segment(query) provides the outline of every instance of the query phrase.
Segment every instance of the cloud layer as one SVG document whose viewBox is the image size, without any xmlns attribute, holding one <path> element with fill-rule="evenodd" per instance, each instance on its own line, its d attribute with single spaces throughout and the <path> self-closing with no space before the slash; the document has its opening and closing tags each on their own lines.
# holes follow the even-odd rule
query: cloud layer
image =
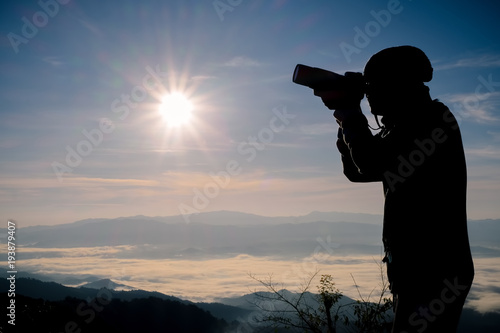
<svg viewBox="0 0 500 333">
<path fill-rule="evenodd" d="M 77 248 L 68 249 L 24 248 L 23 253 L 28 259 L 18 261 L 18 266 L 21 270 L 53 277 L 57 281 L 79 278 L 110 278 L 115 282 L 150 291 L 156 291 L 194 301 L 212 301 L 219 298 L 240 296 L 263 288 L 257 282 L 250 278 L 249 274 L 265 280 L 272 274 L 273 281 L 292 291 L 297 291 L 305 280 L 318 269 L 321 274 L 332 274 L 337 287 L 347 296 L 355 299 L 358 295 L 353 278 L 365 298 L 373 291 L 375 296 L 381 286 L 381 274 L 385 274 L 385 267 L 380 265 L 380 257 L 362 255 L 352 256 L 337 256 L 326 253 L 313 253 L 308 257 L 301 260 L 281 260 L 269 257 L 257 257 L 243 254 L 230 257 L 214 257 L 202 260 L 174 259 L 159 259 L 151 260 L 127 258 L 120 254 L 141 251 L 141 247 L 127 246 L 111 247 Z M 500 271 L 500 258 L 475 258 L 476 274 L 473 286 L 466 305 L 481 312 L 495 311 L 500 312 L 500 282 L 498 278 Z M 314 281 L 311 285 L 315 288 L 319 281 Z"/>
</svg>

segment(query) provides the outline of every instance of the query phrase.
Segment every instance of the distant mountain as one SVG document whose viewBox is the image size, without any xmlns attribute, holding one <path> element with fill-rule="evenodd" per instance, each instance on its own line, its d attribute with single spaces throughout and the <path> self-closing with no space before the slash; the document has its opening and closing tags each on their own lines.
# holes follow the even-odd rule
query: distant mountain
<svg viewBox="0 0 500 333">
<path fill-rule="evenodd" d="M 115 291 L 104 288 L 99 289 L 66 287 L 53 282 L 45 282 L 28 278 L 17 278 L 16 283 L 16 303 L 24 306 L 22 311 L 18 309 L 16 325 L 19 331 L 32 332 L 64 331 L 66 323 L 73 322 L 83 331 L 96 332 L 154 332 L 158 331 L 175 332 L 235 332 L 253 327 L 247 323 L 255 323 L 255 316 L 262 318 L 262 313 L 256 305 L 270 309 L 280 309 L 279 303 L 267 301 L 272 294 L 268 292 L 259 292 L 237 297 L 217 299 L 217 303 L 195 303 L 159 293 L 141 290 L 125 291 Z M 496 333 L 500 324 L 500 313 L 482 314 L 467 308 L 463 311 L 458 333 L 465 333 L 479 331 L 483 333 Z M 303 300 L 314 307 L 316 295 L 306 292 Z M 0 290 L 8 290 L 8 281 L 0 278 Z M 298 296 L 294 293 L 282 289 L 283 295 L 290 299 Z M 344 296 L 339 304 L 348 304 L 354 301 Z M 2 300 L 7 298 L 6 293 L 0 293 Z"/>
<path fill-rule="evenodd" d="M 485 220 L 475 220 L 469 221 L 468 225 L 468 229 L 469 237 L 471 244 L 476 246 L 493 247 L 500 248 L 500 220 L 496 219 L 489 219 Z"/>
<path fill-rule="evenodd" d="M 321 212 L 315 211 L 305 215 L 299 216 L 280 216 L 272 217 L 232 211 L 216 211 L 214 212 L 206 212 L 185 216 L 181 215 L 169 216 L 155 216 L 153 217 L 142 215 L 114 218 L 90 218 L 53 226 L 48 225 L 40 226 L 32 226 L 23 228 L 23 230 L 29 229 L 32 231 L 64 227 L 72 227 L 80 225 L 88 225 L 101 222 L 113 220 L 124 220 L 151 221 L 162 222 L 168 224 L 172 224 L 199 223 L 213 225 L 236 225 L 240 226 L 249 225 L 263 225 L 293 223 L 305 223 L 318 221 L 341 222 L 353 222 L 373 224 L 382 224 L 382 215 L 373 214 L 336 212 Z M 0 231 L 5 229 L 0 228 Z"/>
<path fill-rule="evenodd" d="M 123 284 L 119 284 L 114 282 L 109 279 L 101 279 L 93 282 L 90 282 L 80 286 L 80 288 L 86 288 L 97 289 L 106 288 L 112 290 L 133 290 L 137 289 Z"/>
<path fill-rule="evenodd" d="M 490 333 L 498 333 L 500 326 L 500 313 L 494 312 L 484 313 L 480 313 L 472 309 L 468 308 L 464 308 L 461 317 L 457 333 L 469 333 L 473 332 Z"/>
<path fill-rule="evenodd" d="M 152 292 L 138 289 L 128 290 L 114 290 L 109 286 L 119 288 L 125 285 L 118 284 L 109 279 L 104 279 L 88 284 L 92 287 L 85 286 L 79 287 L 69 287 L 53 282 L 46 282 L 31 278 L 16 278 L 16 296 L 21 295 L 35 299 L 42 299 L 46 301 L 62 301 L 69 297 L 70 298 L 85 300 L 88 302 L 93 299 L 99 298 L 103 299 L 102 303 L 106 303 L 112 299 L 117 299 L 123 301 L 131 301 L 135 299 L 142 299 L 155 298 L 190 305 L 194 305 L 202 309 L 211 313 L 214 317 L 231 322 L 240 318 L 244 318 L 250 311 L 246 309 L 216 302 L 210 303 L 195 303 L 172 296 L 157 292 Z M 9 290 L 8 282 L 4 277 L 0 281 L 0 290 L 3 291 Z M 100 288 L 95 288 L 99 285 L 104 285 Z"/>
<path fill-rule="evenodd" d="M 235 331 L 239 323 L 228 324 L 225 320 L 215 318 L 210 313 L 192 304 L 184 304 L 179 302 L 152 297 L 146 298 L 137 298 L 129 301 L 125 301 L 117 298 L 91 300 L 89 303 L 86 299 L 69 298 L 59 301 L 50 301 L 29 297 L 22 295 L 17 295 L 15 299 L 18 306 L 15 319 L 15 332 L 82 332 L 105 333 L 167 332 L 178 333 L 221 333 Z M 7 294 L 3 293 L 0 297 L 6 300 Z"/>
<path fill-rule="evenodd" d="M 284 216 L 270 217 L 238 212 L 226 211 L 219 211 L 215 212 L 207 212 L 189 216 L 190 223 L 200 223 L 214 225 L 264 225 L 275 224 L 298 223 L 304 223 L 320 221 L 337 222 L 353 222 L 375 224 L 381 224 L 383 216 L 374 214 L 353 213 L 335 212 L 321 212 L 315 211 L 303 216 Z M 185 218 L 181 216 L 164 218 L 156 217 L 157 220 L 168 222 L 178 221 L 186 222 Z"/>
<path fill-rule="evenodd" d="M 102 278 L 89 274 L 83 274 L 75 275 L 77 274 L 60 275 L 62 274 L 48 275 L 42 274 L 23 271 L 18 271 L 16 275 L 17 278 L 29 278 L 39 280 L 45 282 L 56 282 L 66 286 L 75 286 L 97 281 Z M 10 275 L 7 273 L 7 269 L 0 267 L 0 278 L 6 278 Z"/>
<path fill-rule="evenodd" d="M 500 313 L 495 312 L 483 313 L 478 312 L 470 308 L 464 308 L 462 314 L 457 333 L 469 333 L 473 332 L 490 333 L 498 333 L 500 325 Z M 218 298 L 217 301 L 218 302 L 240 308 L 245 308 L 249 310 L 255 311 L 259 306 L 264 308 L 279 309 L 279 305 L 275 301 L 271 306 L 270 303 L 265 304 L 267 298 L 272 298 L 272 294 L 268 292 L 258 292 L 241 296 L 228 298 Z M 317 295 L 307 292 L 304 296 L 304 301 L 310 306 L 314 306 Z M 339 300 L 339 305 L 351 304 L 356 301 L 344 296 Z M 283 295 L 289 299 L 292 299 L 298 295 L 286 290 L 282 290 Z M 338 332 L 345 332 L 340 326 Z M 351 314 L 352 314 L 352 311 L 346 311 Z M 345 330 L 352 333 L 352 330 L 347 330 Z"/>
<path fill-rule="evenodd" d="M 128 251 L 125 249 L 117 255 L 129 258 L 146 258 L 150 259 L 171 258 L 190 258 L 214 255 L 221 256 L 247 254 L 258 256 L 269 255 L 285 257 L 301 257 L 309 255 L 319 246 L 321 251 L 342 254 L 368 253 L 378 255 L 381 251 L 381 225 L 347 222 L 335 222 L 321 221 L 305 223 L 298 223 L 242 225 L 213 225 L 197 223 L 187 223 L 170 224 L 143 218 L 138 219 L 129 218 L 99 221 L 90 223 L 65 225 L 33 230 L 29 227 L 22 230 L 23 237 L 19 238 L 18 245 L 42 248 L 67 248 L 128 245 L 141 246 Z M 54 257 L 54 253 L 41 251 L 19 254 L 19 259 L 32 259 L 49 256 Z"/>
<path fill-rule="evenodd" d="M 377 215 L 361 214 L 314 212 L 304 216 L 294 217 L 269 217 L 233 212 L 208 212 L 192 216 L 192 223 L 184 223 L 182 216 L 170 217 L 150 217 L 142 216 L 111 219 L 94 219 L 54 226 L 22 228 L 22 236 L 18 241 L 18 245 L 42 248 L 67 248 L 130 245 L 135 246 L 132 250 L 122 249 L 116 257 L 158 259 L 169 258 L 202 258 L 210 256 L 231 256 L 242 254 L 288 258 L 302 258 L 313 253 L 317 249 L 330 254 L 342 255 L 365 254 L 380 256 L 382 247 L 382 226 L 381 217 Z M 500 256 L 500 220 L 469 221 L 469 234 L 473 249 L 478 256 Z M 19 252 L 19 259 L 32 259 L 57 256 L 55 252 L 46 252 L 42 251 L 28 253 Z"/>
<path fill-rule="evenodd" d="M 91 299 L 96 297 L 97 293 L 95 288 L 79 287 L 68 287 L 58 283 L 41 281 L 33 278 L 18 278 L 16 280 L 16 294 L 20 294 L 26 296 L 34 298 L 41 298 L 45 300 L 56 301 L 63 300 L 67 297 L 82 299 Z M 114 290 L 104 287 L 109 297 L 116 298 L 123 300 L 130 300 L 136 298 L 158 297 L 157 298 L 181 302 L 187 302 L 182 299 L 157 292 L 151 292 L 137 289 L 128 291 Z M 0 281 L 0 290 L 9 290 L 8 283 L 9 281 L 3 278 Z"/>
<path fill-rule="evenodd" d="M 236 307 L 254 311 L 260 306 L 268 300 L 274 298 L 274 294 L 270 292 L 266 291 L 261 291 L 253 293 L 235 297 L 223 298 L 216 298 L 217 303 L 220 303 Z M 317 295 L 310 292 L 305 292 L 302 296 L 304 302 L 312 306 L 317 303 Z M 296 299 L 299 295 L 299 294 L 298 294 L 285 289 L 278 291 L 281 295 L 290 300 Z M 356 301 L 346 296 L 343 296 L 339 302 L 340 305 L 351 304 Z M 279 302 L 275 302 L 274 307 L 279 307 Z"/>
<path fill-rule="evenodd" d="M 283 216 L 271 217 L 232 211 L 216 211 L 214 212 L 206 212 L 185 216 L 180 215 L 172 216 L 163 216 L 150 217 L 142 215 L 129 217 L 123 217 L 119 219 L 132 219 L 151 220 L 158 221 L 170 224 L 183 223 L 200 223 L 212 225 L 262 225 L 292 223 L 305 223 L 318 221 L 341 222 L 352 222 L 376 224 L 381 224 L 383 216 L 375 214 L 352 213 L 338 212 L 321 212 L 315 211 L 303 216 Z M 73 223 L 81 224 L 94 223 L 105 219 L 88 219 L 75 222 Z"/>
</svg>

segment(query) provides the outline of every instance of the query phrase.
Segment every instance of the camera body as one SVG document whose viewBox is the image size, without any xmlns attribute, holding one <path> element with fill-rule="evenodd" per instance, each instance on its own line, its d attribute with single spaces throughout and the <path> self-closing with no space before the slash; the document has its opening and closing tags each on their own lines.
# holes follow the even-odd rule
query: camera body
<svg viewBox="0 0 500 333">
<path fill-rule="evenodd" d="M 317 91 L 333 91 L 338 100 L 333 104 L 343 104 L 344 101 L 357 99 L 361 100 L 366 92 L 366 87 L 365 80 L 362 73 L 354 72 L 347 72 L 343 75 L 339 74 L 319 68 L 298 64 L 295 68 L 293 75 L 292 81 L 297 84 L 306 86 Z"/>
</svg>

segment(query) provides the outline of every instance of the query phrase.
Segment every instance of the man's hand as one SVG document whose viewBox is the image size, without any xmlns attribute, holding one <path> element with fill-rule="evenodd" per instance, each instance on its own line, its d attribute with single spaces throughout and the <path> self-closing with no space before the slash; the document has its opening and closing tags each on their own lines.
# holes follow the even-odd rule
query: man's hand
<svg viewBox="0 0 500 333">
<path fill-rule="evenodd" d="M 361 73 L 345 72 L 345 80 L 343 89 L 328 87 L 316 87 L 314 90 L 314 95 L 320 97 L 326 107 L 332 110 L 341 109 L 357 109 L 364 96 L 364 89 L 362 81 Z"/>
<path fill-rule="evenodd" d="M 345 91 L 329 90 L 329 91 L 314 89 L 314 95 L 320 97 L 325 105 L 330 109 L 335 111 L 333 115 L 337 120 L 340 123 L 351 115 L 357 113 L 362 113 L 360 105 L 361 100 L 358 95 L 358 97 L 354 97 Z"/>
<path fill-rule="evenodd" d="M 320 97 L 327 108 L 333 110 L 341 108 L 358 108 L 360 103 L 361 99 L 353 98 L 349 92 L 344 90 L 345 91 L 339 90 L 330 90 L 314 89 L 314 95 Z"/>
<path fill-rule="evenodd" d="M 341 155 L 346 156 L 350 156 L 350 151 L 348 147 L 348 146 L 344 140 L 344 136 L 343 131 L 341 127 L 339 127 L 338 130 L 337 139 L 337 143 L 336 141 L 337 148 L 341 154 Z"/>
</svg>

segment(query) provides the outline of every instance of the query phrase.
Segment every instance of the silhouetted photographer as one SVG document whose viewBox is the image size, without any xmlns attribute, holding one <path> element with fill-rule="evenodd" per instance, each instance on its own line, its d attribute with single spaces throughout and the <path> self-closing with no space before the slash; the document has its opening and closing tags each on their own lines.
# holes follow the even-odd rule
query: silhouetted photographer
<svg viewBox="0 0 500 333">
<path fill-rule="evenodd" d="M 364 69 L 364 73 L 348 73 L 342 75 L 311 67 L 298 65 L 294 73 L 294 82 L 311 87 L 329 109 L 335 109 L 334 115 L 339 125 L 337 146 L 340 151 L 345 175 L 352 182 L 382 182 L 385 196 L 383 238 L 388 277 L 395 304 L 395 317 L 392 332 L 455 332 L 465 300 L 472 284 L 474 272 L 467 231 L 466 202 L 466 189 L 467 183 L 466 164 L 460 130 L 456 119 L 445 105 L 430 98 L 429 89 L 424 83 L 432 79 L 433 69 L 428 58 L 420 49 L 410 46 L 400 46 L 382 50 L 371 57 Z M 372 112 L 380 126 L 380 131 L 374 136 L 361 110 L 360 103 L 365 94 Z"/>
</svg>

